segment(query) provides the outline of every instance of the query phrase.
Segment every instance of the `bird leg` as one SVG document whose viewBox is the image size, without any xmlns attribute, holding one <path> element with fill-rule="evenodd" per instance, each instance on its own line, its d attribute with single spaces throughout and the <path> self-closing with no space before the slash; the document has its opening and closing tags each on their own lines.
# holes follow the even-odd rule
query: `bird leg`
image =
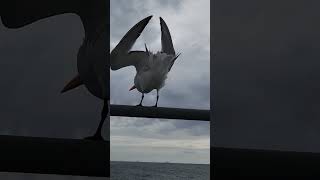
<svg viewBox="0 0 320 180">
<path fill-rule="evenodd" d="M 157 89 L 157 97 L 156 104 L 152 107 L 157 107 L 157 105 L 159 97 L 159 91 Z"/>
<path fill-rule="evenodd" d="M 144 97 L 144 93 L 142 93 L 142 97 L 140 103 L 136 106 L 142 106 L 142 102 Z"/>
<path fill-rule="evenodd" d="M 103 124 L 105 120 L 107 117 L 109 110 L 109 104 L 107 100 L 104 100 L 103 111 L 102 109 L 101 115 L 101 119 L 99 123 L 98 127 L 94 135 L 86 138 L 84 139 L 97 140 L 104 140 L 102 136 L 102 130 Z"/>
</svg>

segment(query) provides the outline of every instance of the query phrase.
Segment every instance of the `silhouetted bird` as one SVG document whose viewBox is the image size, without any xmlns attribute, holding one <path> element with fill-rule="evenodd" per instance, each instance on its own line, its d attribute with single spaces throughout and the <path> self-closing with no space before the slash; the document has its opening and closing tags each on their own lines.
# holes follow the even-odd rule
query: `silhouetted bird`
<svg viewBox="0 0 320 180">
<path fill-rule="evenodd" d="M 19 28 L 44 18 L 67 13 L 73 13 L 79 15 L 83 24 L 85 32 L 85 36 L 82 44 L 78 52 L 77 59 L 78 73 L 65 87 L 61 92 L 65 92 L 78 86 L 84 84 L 91 94 L 103 100 L 104 104 L 99 125 L 94 135 L 87 139 L 103 139 L 101 133 L 103 124 L 108 114 L 109 110 L 109 61 L 106 59 L 109 51 L 109 31 L 107 15 L 109 11 L 106 0 L 31 0 L 25 1 L 11 0 L 1 5 L 0 14 L 4 25 L 9 28 Z"/>
<path fill-rule="evenodd" d="M 175 61 L 180 54 L 176 55 L 172 42 L 171 36 L 168 27 L 164 21 L 160 16 L 162 51 L 155 53 L 149 51 L 145 44 L 145 51 L 131 51 L 132 47 L 152 17 L 153 16 L 149 16 L 139 22 L 130 29 L 120 41 L 116 47 L 112 51 L 110 57 L 110 65 L 112 70 L 117 70 L 124 67 L 133 65 L 136 69 L 136 75 L 134 79 L 134 85 L 129 89 L 132 90 L 136 88 L 142 95 L 141 100 L 138 106 L 142 106 L 142 103 L 145 93 L 148 93 L 155 89 L 157 90 L 157 98 L 156 103 L 153 107 L 157 107 L 158 102 L 159 98 L 159 90 L 164 86 L 166 78 L 168 73 L 171 69 Z"/>
</svg>

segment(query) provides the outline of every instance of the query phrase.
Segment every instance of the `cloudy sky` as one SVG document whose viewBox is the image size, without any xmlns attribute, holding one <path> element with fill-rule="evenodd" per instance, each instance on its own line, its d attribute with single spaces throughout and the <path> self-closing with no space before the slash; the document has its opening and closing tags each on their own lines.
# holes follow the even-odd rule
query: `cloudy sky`
<svg viewBox="0 0 320 180">
<path fill-rule="evenodd" d="M 166 22 L 170 30 L 176 52 L 182 53 L 174 65 L 168 76 L 165 87 L 160 90 L 160 96 L 158 106 L 201 109 L 209 109 L 210 99 L 210 9 L 210 0 L 204 0 L 195 1 L 191 0 L 169 0 L 165 1 L 147 0 L 111 0 L 110 23 L 110 44 L 112 50 L 128 30 L 135 24 L 149 15 L 153 15 L 153 17 L 137 41 L 133 48 L 135 50 L 144 50 L 144 43 L 146 43 L 149 50 L 155 52 L 161 49 L 160 35 L 161 36 L 159 17 L 161 16 Z M 129 118 L 111 117 L 111 160 L 118 161 L 149 161 L 162 162 L 166 161 L 188 163 L 209 163 L 209 142 L 210 128 L 208 122 L 151 119 L 137 118 Z M 133 84 L 135 72 L 134 67 L 128 67 L 115 71 L 111 71 L 111 104 L 118 104 L 135 105 L 139 103 L 141 97 L 141 93 L 134 91 L 128 91 Z M 156 90 L 145 95 L 143 105 L 149 106 L 154 105 L 156 98 Z"/>
</svg>

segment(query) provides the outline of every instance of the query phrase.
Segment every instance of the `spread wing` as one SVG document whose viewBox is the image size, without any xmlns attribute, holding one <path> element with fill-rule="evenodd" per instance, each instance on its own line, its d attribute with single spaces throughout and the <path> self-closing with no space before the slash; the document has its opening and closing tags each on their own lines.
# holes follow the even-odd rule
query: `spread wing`
<svg viewBox="0 0 320 180">
<path fill-rule="evenodd" d="M 84 25 L 86 31 L 91 24 L 91 26 L 96 23 L 91 21 L 99 21 L 107 19 L 107 14 L 108 8 L 106 0 L 95 0 L 91 1 L 85 0 L 31 0 L 24 1 L 18 0 L 4 0 L 6 3 L 1 4 L 0 13 L 1 19 L 3 24 L 8 28 L 20 28 L 24 26 L 28 25 L 42 19 L 53 16 L 68 13 L 73 13 L 79 15 Z"/>
<path fill-rule="evenodd" d="M 175 51 L 173 45 L 171 37 L 170 32 L 164 20 L 160 17 L 161 34 L 162 51 L 163 52 L 171 55 L 175 55 Z"/>
<path fill-rule="evenodd" d="M 153 16 L 150 16 L 145 18 L 132 27 L 125 35 L 120 41 L 117 46 L 113 49 L 110 55 L 110 65 L 112 70 L 117 70 L 124 67 L 133 65 L 134 66 L 135 66 L 137 70 L 140 69 L 142 62 L 147 59 L 148 55 L 148 53 L 144 51 L 130 51 L 132 47 L 152 17 Z"/>
<path fill-rule="evenodd" d="M 169 72 L 170 71 L 175 61 L 179 56 L 181 54 L 176 55 L 173 45 L 172 40 L 170 33 L 170 32 L 167 25 L 164 20 L 160 17 L 161 35 L 162 52 L 166 53 L 173 56 L 175 58 L 173 58 L 169 68 Z"/>
</svg>

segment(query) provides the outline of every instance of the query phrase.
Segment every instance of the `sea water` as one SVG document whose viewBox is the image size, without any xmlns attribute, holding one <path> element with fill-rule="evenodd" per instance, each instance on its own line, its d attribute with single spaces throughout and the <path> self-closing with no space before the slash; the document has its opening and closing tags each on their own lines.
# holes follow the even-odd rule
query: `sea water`
<svg viewBox="0 0 320 180">
<path fill-rule="evenodd" d="M 125 162 L 111 161 L 111 180 L 210 180 L 210 165 L 206 164 L 189 164 L 167 163 L 140 162 Z"/>
</svg>

